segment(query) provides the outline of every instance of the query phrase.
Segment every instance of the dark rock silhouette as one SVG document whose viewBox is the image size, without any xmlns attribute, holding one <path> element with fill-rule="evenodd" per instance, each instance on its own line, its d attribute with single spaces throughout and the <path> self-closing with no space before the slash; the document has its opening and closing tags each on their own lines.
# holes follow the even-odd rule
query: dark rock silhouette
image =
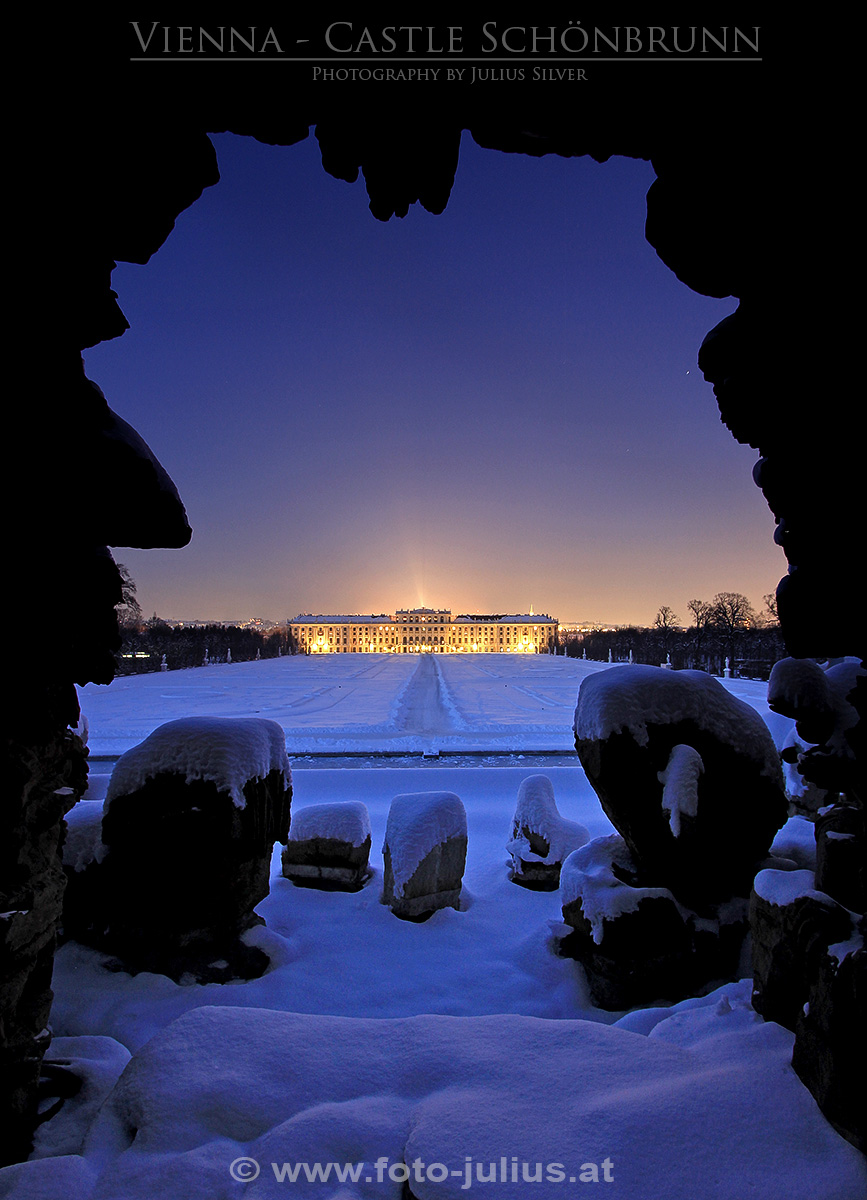
<svg viewBox="0 0 867 1200">
<path fill-rule="evenodd" d="M 217 982 L 260 975 L 269 961 L 261 951 L 240 942 L 240 935 L 259 921 L 253 908 L 269 894 L 270 866 L 274 841 L 285 841 L 289 834 L 291 787 L 281 728 L 276 723 L 254 718 L 235 720 L 204 719 L 168 722 L 116 763 L 99 829 L 76 829 L 75 854 L 70 856 L 71 889 L 64 915 L 65 933 L 115 956 L 122 968 Z"/>
</svg>

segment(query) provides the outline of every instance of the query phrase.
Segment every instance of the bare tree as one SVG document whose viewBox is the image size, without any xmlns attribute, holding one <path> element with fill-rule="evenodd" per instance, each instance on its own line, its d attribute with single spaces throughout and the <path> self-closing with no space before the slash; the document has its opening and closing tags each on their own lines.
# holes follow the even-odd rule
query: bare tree
<svg viewBox="0 0 867 1200">
<path fill-rule="evenodd" d="M 670 650 L 673 636 L 680 630 L 680 620 L 677 614 L 667 605 L 663 605 L 659 609 L 654 620 L 654 625 L 659 633 L 659 642 L 662 653 L 667 654 Z"/>
<path fill-rule="evenodd" d="M 719 634 L 726 656 L 734 660 L 738 636 L 756 626 L 757 618 L 751 603 L 742 593 L 724 592 L 716 595 L 711 606 L 710 624 Z"/>
<path fill-rule="evenodd" d="M 779 620 L 776 593 L 767 593 L 763 598 L 765 609 L 758 619 L 758 623 L 764 627 L 774 626 L 779 624 Z"/>
<path fill-rule="evenodd" d="M 692 599 L 688 602 L 687 607 L 693 618 L 693 625 L 690 632 L 691 659 L 694 665 L 700 665 L 705 645 L 707 631 L 711 621 L 713 607 L 711 603 L 698 599 Z"/>
<path fill-rule="evenodd" d="M 657 613 L 654 622 L 655 627 L 661 630 L 675 630 L 680 628 L 680 618 L 668 605 L 662 605 Z"/>
<path fill-rule="evenodd" d="M 698 599 L 691 599 L 687 605 L 688 610 L 692 613 L 695 628 L 701 630 L 707 626 L 710 620 L 713 606 L 709 603 Z"/>
</svg>

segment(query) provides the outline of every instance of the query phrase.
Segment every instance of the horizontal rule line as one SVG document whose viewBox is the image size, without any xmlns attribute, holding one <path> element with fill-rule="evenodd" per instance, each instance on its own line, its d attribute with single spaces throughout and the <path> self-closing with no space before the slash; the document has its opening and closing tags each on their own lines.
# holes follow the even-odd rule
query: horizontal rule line
<svg viewBox="0 0 867 1200">
<path fill-rule="evenodd" d="M 584 66 L 588 64 L 634 62 L 653 63 L 657 62 L 724 63 L 761 63 L 763 59 L 752 57 L 737 59 L 730 57 L 699 58 L 691 57 L 667 58 L 640 56 L 633 58 L 616 57 L 592 58 L 577 57 L 573 58 L 519 58 L 511 59 L 426 57 L 418 58 L 358 58 L 342 59 L 311 57 L 268 56 L 243 57 L 176 55 L 170 53 L 164 57 L 143 56 L 132 57 L 127 61 L 138 63 L 153 63 L 173 61 L 207 62 L 322 63 L 332 66 L 350 66 L 360 64 L 387 65 L 391 63 L 409 63 L 420 66 L 430 63 L 442 63 L 457 66 L 467 63 L 482 63 L 492 66 L 506 66 L 519 64 Z"/>
</svg>

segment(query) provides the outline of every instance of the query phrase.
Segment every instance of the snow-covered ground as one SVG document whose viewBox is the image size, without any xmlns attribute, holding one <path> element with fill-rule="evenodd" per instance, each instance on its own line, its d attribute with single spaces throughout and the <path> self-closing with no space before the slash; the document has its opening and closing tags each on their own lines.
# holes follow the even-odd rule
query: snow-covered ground
<svg viewBox="0 0 867 1200">
<path fill-rule="evenodd" d="M 751 1010 L 749 980 L 725 985 L 702 999 L 619 1014 L 593 1008 L 581 968 L 551 950 L 561 919 L 559 894 L 525 890 L 509 881 L 507 848 L 520 780 L 543 769 L 551 778 L 559 811 L 597 837 L 612 831 L 579 765 L 456 767 L 443 758 L 433 766 L 295 770 L 293 811 L 318 803 L 359 800 L 368 807 L 373 837 L 373 879 L 357 894 L 297 888 L 280 874 L 279 847 L 274 853 L 270 896 L 258 908 L 266 923 L 246 936 L 270 954 L 271 968 L 260 980 L 224 985 L 176 984 L 164 976 L 108 971 L 103 956 L 71 942 L 61 948 L 55 972 L 54 1055 L 74 1059 L 86 1085 L 42 1131 L 34 1162 L 0 1172 L 0 1195 L 17 1200 L 232 1200 L 296 1195 L 313 1200 L 399 1200 L 405 1176 L 419 1200 L 483 1194 L 504 1199 L 582 1195 L 595 1180 L 616 1200 L 815 1200 L 853 1200 L 867 1193 L 865 1160 L 828 1125 L 790 1067 L 792 1035 Z M 94 752 L 117 753 L 179 716 L 266 716 L 284 725 L 289 750 L 394 748 L 425 749 L 447 737 L 480 749 L 567 749 L 578 686 L 585 675 L 608 666 L 565 659 L 487 656 L 430 660 L 336 656 L 323 659 L 292 658 L 138 677 L 81 690 Z M 441 910 L 423 925 L 400 921 L 381 902 L 382 846 L 390 800 L 411 791 L 454 791 L 467 809 L 468 853 L 461 910 Z M 725 685 L 766 716 L 765 684 L 732 680 Z M 83 806 L 98 806 L 108 778 L 97 774 Z M 805 822 L 796 821 L 780 837 L 802 844 Z M 792 723 L 771 717 L 775 740 L 781 745 Z"/>
<path fill-rule="evenodd" d="M 234 717 L 258 715 L 278 721 L 285 729 L 289 755 L 342 751 L 507 750 L 574 750 L 572 724 L 578 688 L 588 674 L 609 669 L 609 664 L 545 655 L 341 655 L 299 656 L 118 678 L 109 687 L 90 684 L 80 690 L 82 710 L 90 726 L 90 747 L 93 755 L 118 755 L 137 744 L 164 721 L 196 715 Z M 768 718 L 765 683 L 730 679 L 724 685 Z M 784 724 L 771 713 L 775 735 Z"/>
</svg>

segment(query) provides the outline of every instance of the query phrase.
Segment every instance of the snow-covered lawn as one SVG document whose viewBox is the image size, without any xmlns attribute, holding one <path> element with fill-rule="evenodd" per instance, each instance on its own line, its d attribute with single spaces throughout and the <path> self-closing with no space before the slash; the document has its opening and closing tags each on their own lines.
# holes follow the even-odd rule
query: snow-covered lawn
<svg viewBox="0 0 867 1200">
<path fill-rule="evenodd" d="M 574 750 L 572 723 L 578 689 L 586 675 L 609 669 L 608 664 L 544 655 L 446 655 L 436 656 L 343 654 L 323 656 L 299 656 L 118 678 L 108 687 L 90 684 L 80 690 L 82 710 L 90 726 L 90 745 L 93 755 L 118 755 L 137 744 L 164 721 L 199 715 L 234 717 L 256 715 L 278 721 L 285 728 L 289 755 L 313 752 L 449 749 L 454 750 Z M 767 717 L 766 683 L 729 679 L 724 685 Z M 791 722 L 771 715 L 779 729 L 791 729 Z"/>
<path fill-rule="evenodd" d="M 271 895 L 257 909 L 267 923 L 246 936 L 271 956 L 271 968 L 260 980 L 224 985 L 177 984 L 163 976 L 109 971 L 102 955 L 70 942 L 58 952 L 53 1054 L 74 1058 L 87 1083 L 42 1132 L 35 1161 L 0 1172 L 0 1194 L 18 1200 L 235 1200 L 295 1195 L 314 1200 L 400 1200 L 404 1177 L 420 1200 L 483 1194 L 497 1198 L 560 1197 L 599 1191 L 618 1200 L 853 1200 L 867 1193 L 864 1158 L 830 1128 L 790 1067 L 792 1035 L 752 1012 L 749 980 L 723 986 L 704 999 L 619 1014 L 592 1008 L 581 968 L 552 952 L 561 917 L 559 893 L 529 891 L 509 882 L 507 845 L 520 781 L 542 770 L 552 779 L 558 809 L 596 837 L 612 831 L 576 759 L 574 766 L 394 767 L 295 770 L 293 810 L 332 801 L 363 801 L 371 817 L 374 876 L 357 894 L 299 888 L 281 877 L 279 846 L 272 863 Z M 375 749 L 377 732 L 390 741 L 413 735 L 407 711 L 435 726 L 442 715 L 483 748 L 566 748 L 580 679 L 606 666 L 563 659 L 496 656 L 439 660 L 437 705 L 424 705 L 421 686 L 408 693 L 419 659 L 336 656 L 328 659 L 284 659 L 119 680 L 108 688 L 81 689 L 94 751 L 115 752 L 135 743 L 165 720 L 198 715 L 266 716 L 284 725 L 291 756 L 305 731 L 334 747 Z M 461 910 L 443 909 L 422 925 L 399 920 L 381 902 L 383 837 L 391 798 L 412 791 L 454 791 L 467 809 L 468 854 Z M 765 685 L 731 681 L 726 685 L 765 714 Z M 778 744 L 792 724 L 774 719 Z M 92 780 L 94 797 L 107 786 L 104 777 Z"/>
</svg>

